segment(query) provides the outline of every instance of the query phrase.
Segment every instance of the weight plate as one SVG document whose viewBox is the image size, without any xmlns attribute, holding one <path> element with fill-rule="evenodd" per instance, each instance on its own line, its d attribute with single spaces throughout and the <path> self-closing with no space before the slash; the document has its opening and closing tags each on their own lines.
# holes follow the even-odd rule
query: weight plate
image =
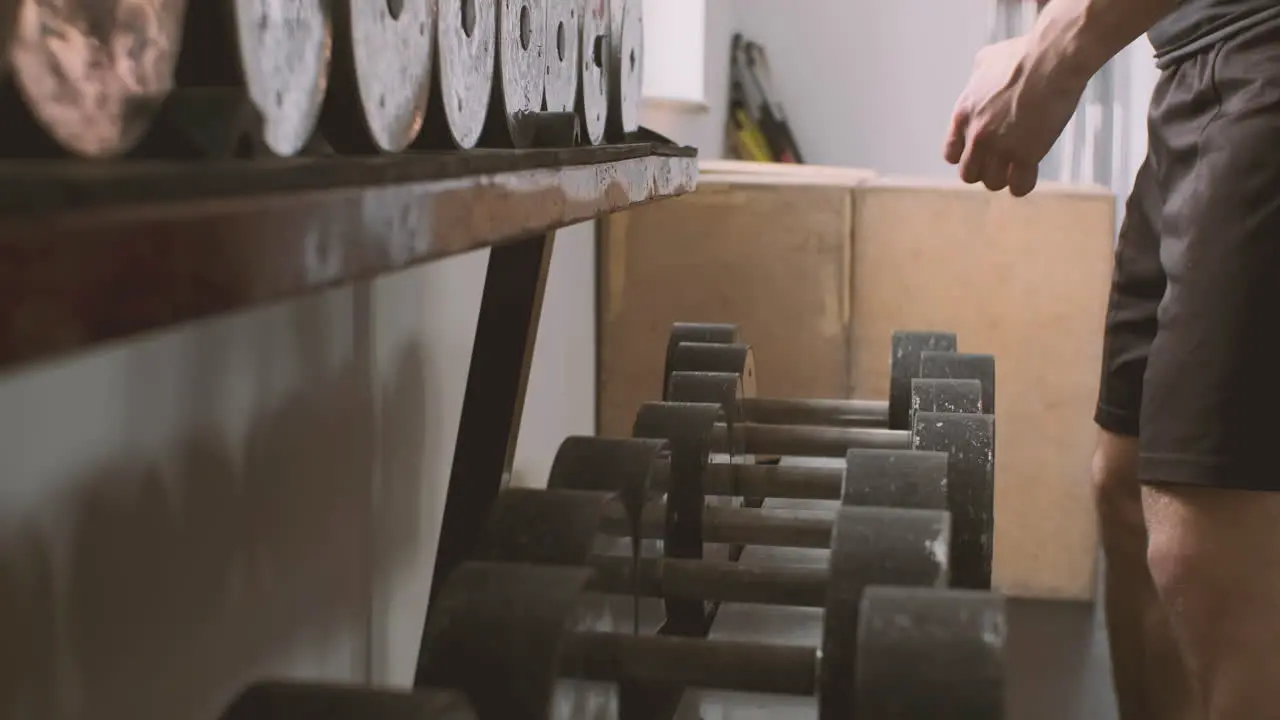
<svg viewBox="0 0 1280 720">
<path fill-rule="evenodd" d="M 564 667 L 562 652 L 568 635 L 574 630 L 613 631 L 612 620 L 599 602 L 589 602 L 584 592 L 592 571 L 585 568 L 467 562 L 453 571 L 428 613 L 419 665 L 421 680 L 425 685 L 461 691 L 472 699 L 480 717 L 543 720 L 562 717 L 616 717 L 617 704 L 616 685 L 565 681 L 566 677 L 581 674 L 576 668 Z"/>
<path fill-rule="evenodd" d="M 703 524 L 703 515 L 706 499 L 703 484 L 703 474 L 710 460 L 712 435 L 716 422 L 724 414 L 720 405 L 708 403 L 647 402 L 641 406 L 633 426 L 633 435 L 638 438 L 662 439 L 669 442 L 670 481 L 667 491 L 666 520 L 662 551 L 667 558 L 702 559 L 705 551 Z M 663 630 L 669 634 L 691 636 L 705 636 L 717 607 L 714 603 L 666 598 L 667 623 Z"/>
<path fill-rule="evenodd" d="M 20 1 L 8 53 L 13 79 L 30 114 L 50 137 L 67 152 L 89 158 L 107 158 L 125 155 L 144 137 L 166 96 L 171 92 L 180 51 L 186 0 L 118 0 L 112 3 L 56 2 Z"/>
<path fill-rule="evenodd" d="M 439 0 L 437 20 L 438 72 L 439 91 L 447 125 L 453 144 L 462 149 L 475 148 L 484 127 L 493 91 L 496 45 L 496 0 Z"/>
<path fill-rule="evenodd" d="M 546 0 L 498 0 L 498 76 L 494 88 L 495 102 L 492 110 L 493 126 L 492 143 L 522 148 L 532 145 L 536 128 L 530 116 L 541 110 L 544 96 L 546 68 L 545 51 L 547 23 Z"/>
<path fill-rule="evenodd" d="M 728 457 L 724 459 L 732 472 L 753 463 L 754 459 L 747 455 L 741 425 L 744 420 L 742 405 L 744 397 L 742 374 L 737 372 L 690 372 L 681 371 L 670 374 L 667 385 L 667 400 L 676 403 L 712 403 L 720 406 L 728 437 Z M 726 507 L 761 506 L 746 502 L 738 489 L 735 475 L 735 492 L 728 496 L 720 495 L 706 496 L 704 505 Z M 707 547 L 705 559 L 738 561 L 744 549 L 742 545 L 736 545 L 711 551 L 712 546 Z"/>
<path fill-rule="evenodd" d="M 639 109 L 642 90 L 644 53 L 643 4 L 641 0 L 611 0 L 610 37 L 610 70 L 611 88 L 610 92 L 609 133 L 617 141 L 624 141 L 626 134 L 635 132 L 639 127 Z"/>
<path fill-rule="evenodd" d="M 281 157 L 295 156 L 310 140 L 315 130 L 327 91 L 330 59 L 333 39 L 333 25 L 327 0 L 235 0 L 234 5 L 238 52 L 248 94 L 263 115 L 265 146 Z"/>
<path fill-rule="evenodd" d="M 569 112 L 574 110 L 580 72 L 581 10 L 584 6 L 584 0 L 546 0 L 547 16 L 546 49 L 545 110 L 553 112 Z"/>
<path fill-rule="evenodd" d="M 417 137 L 422 127 L 431 88 L 435 39 L 436 4 L 435 0 L 345 0 L 347 12 L 343 14 L 350 26 L 338 30 L 349 33 L 351 54 L 359 103 L 370 140 L 377 149 L 388 152 L 398 152 L 408 147 Z"/>
<path fill-rule="evenodd" d="M 583 129 L 590 144 L 599 145 L 604 141 L 609 107 L 609 67 L 608 56 L 609 38 L 609 0 L 585 0 L 585 5 L 582 9 L 580 47 L 580 57 L 581 75 L 577 100 L 577 111 L 582 120 Z"/>
</svg>

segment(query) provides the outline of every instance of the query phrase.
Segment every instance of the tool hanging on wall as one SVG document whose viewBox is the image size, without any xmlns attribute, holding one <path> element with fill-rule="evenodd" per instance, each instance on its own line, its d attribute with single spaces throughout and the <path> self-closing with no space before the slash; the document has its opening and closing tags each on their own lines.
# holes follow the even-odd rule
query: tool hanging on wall
<svg viewBox="0 0 1280 720">
<path fill-rule="evenodd" d="M 772 90 L 771 74 L 766 50 L 759 44 L 737 33 L 733 39 L 731 54 L 730 107 L 728 122 L 729 143 L 739 158 L 767 162 L 804 163 L 804 161 L 783 109 Z"/>
</svg>

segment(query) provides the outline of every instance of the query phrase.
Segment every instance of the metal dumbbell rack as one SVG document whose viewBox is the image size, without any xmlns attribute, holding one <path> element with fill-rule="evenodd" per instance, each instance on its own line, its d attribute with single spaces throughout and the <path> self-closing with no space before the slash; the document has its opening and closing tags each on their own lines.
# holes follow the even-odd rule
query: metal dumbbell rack
<svg viewBox="0 0 1280 720">
<path fill-rule="evenodd" d="M 468 554 L 472 530 L 486 516 L 510 466 L 516 442 L 556 229 L 653 200 L 689 193 L 696 183 L 696 160 L 691 149 L 643 143 L 599 148 L 494 151 L 377 158 L 326 158 L 282 164 L 245 162 L 204 166 L 177 162 L 86 164 L 70 161 L 0 164 L 0 299 L 0 366 L 10 368 L 87 351 L 103 343 L 355 282 L 471 250 L 491 248 L 455 452 L 435 574 L 441 579 Z"/>
<path fill-rule="evenodd" d="M 518 142 L 485 143 L 485 149 L 442 149 L 441 127 L 423 129 L 435 141 L 397 153 L 359 146 L 321 126 L 308 147 L 284 154 L 262 126 L 271 123 L 253 110 L 248 87 L 210 84 L 171 88 L 136 146 L 126 140 L 133 130 L 124 127 L 100 156 L 81 143 L 74 124 L 52 126 L 39 97 L 16 88 L 17 70 L 0 54 L 0 305 L 0 367 L 8 370 L 74 356 L 115 341 L 343 286 L 357 286 L 356 303 L 368 306 L 368 283 L 381 275 L 475 250 L 490 249 L 437 555 L 433 589 L 472 553 L 475 535 L 510 473 L 556 231 L 560 228 L 694 190 L 697 176 L 696 151 L 627 126 L 602 139 L 606 97 L 596 67 L 599 95 L 579 133 L 571 106 L 530 118 L 532 136 Z M 369 689 L 298 687 L 293 695 L 277 686 L 264 701 L 252 690 L 227 712 L 261 718 L 267 705 L 303 707 L 320 697 L 334 717 L 469 717 L 466 700 L 433 692 L 399 696 Z M 0 0 L 0 51 L 7 45 L 13 2 Z M 228 71 L 235 62 L 225 45 L 215 49 Z"/>
<path fill-rule="evenodd" d="M 85 352 L 108 342 L 351 283 L 475 249 L 491 248 L 454 456 L 433 587 L 469 554 L 475 528 L 486 517 L 507 473 L 516 444 L 555 230 L 645 202 L 691 192 L 697 179 L 694 151 L 652 143 L 596 148 L 495 151 L 387 158 L 325 158 L 284 165 L 248 162 L 206 166 L 180 162 L 83 164 L 68 160 L 35 164 L 0 162 L 0 249 L 0 366 L 8 369 Z"/>
</svg>

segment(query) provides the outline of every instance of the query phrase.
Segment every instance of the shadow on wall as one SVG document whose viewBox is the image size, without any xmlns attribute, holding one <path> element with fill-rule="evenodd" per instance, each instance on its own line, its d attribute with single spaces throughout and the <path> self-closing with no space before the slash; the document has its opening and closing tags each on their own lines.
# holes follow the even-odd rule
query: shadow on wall
<svg viewBox="0 0 1280 720">
<path fill-rule="evenodd" d="M 313 326 L 293 338 L 302 376 L 292 392 L 268 408 L 257 404 L 242 442 L 233 444 L 223 432 L 205 428 L 168 445 L 163 457 L 121 456 L 64 485 L 73 491 L 0 530 L 0 715 L 1 719 L 93 718 L 97 720 L 212 719 L 244 684 L 259 676 L 300 674 L 299 663 L 314 662 L 315 649 L 356 637 L 351 656 L 328 665 L 356 670 L 319 670 L 359 680 L 367 659 L 375 462 L 381 470 L 377 549 L 380 567 L 398 570 L 421 542 L 420 504 L 423 438 L 427 436 L 426 353 L 419 341 L 403 345 L 386 380 L 375 386 L 367 337 L 340 363 L 324 360 L 325 329 Z M 196 399 L 230 372 L 221 347 L 211 342 L 196 367 L 186 368 Z M 252 351 L 260 362 L 270 362 L 269 349 Z"/>
</svg>

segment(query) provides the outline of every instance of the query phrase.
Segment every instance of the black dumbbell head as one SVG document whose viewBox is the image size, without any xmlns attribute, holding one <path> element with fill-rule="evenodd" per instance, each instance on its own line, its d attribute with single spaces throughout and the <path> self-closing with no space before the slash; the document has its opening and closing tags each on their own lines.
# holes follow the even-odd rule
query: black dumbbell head
<svg viewBox="0 0 1280 720">
<path fill-rule="evenodd" d="M 859 615 L 863 592 L 868 586 L 880 584 L 942 588 L 947 584 L 951 526 L 949 513 L 944 511 L 845 507 L 839 510 L 833 531 L 827 601 L 824 618 L 822 654 L 819 682 L 819 715 L 823 718 L 851 718 L 855 696 L 849 679 L 854 676 L 857 657 Z"/>
<path fill-rule="evenodd" d="M 994 356 L 985 354 L 925 351 L 920 356 L 920 377 L 961 380 L 978 380 L 982 387 L 982 413 L 995 415 L 996 376 Z"/>
<path fill-rule="evenodd" d="M 562 442 L 553 462 L 548 480 L 548 489 L 603 491 L 619 494 L 631 514 L 638 516 L 642 506 L 653 492 L 651 485 L 655 463 L 668 452 L 668 442 L 661 438 L 605 438 L 590 436 L 571 436 Z"/>
<path fill-rule="evenodd" d="M 876 507 L 890 507 L 914 509 L 948 510 L 947 493 L 947 472 L 948 458 L 947 453 L 910 450 L 853 449 L 847 453 L 842 499 L 842 505 Z"/>
<path fill-rule="evenodd" d="M 482 528 L 471 558 L 478 561 L 562 565 L 586 565 L 599 543 L 604 527 L 606 509 L 612 504 L 616 496 L 612 493 L 574 490 L 541 490 L 522 488 L 507 488 L 499 493 L 489 517 Z M 637 514 L 632 526 L 638 526 L 639 518 Z"/>
<path fill-rule="evenodd" d="M 985 412 L 982 405 L 983 387 L 979 380 L 957 379 L 915 378 L 911 382 L 911 413 L 927 412 L 978 413 Z"/>
<path fill-rule="evenodd" d="M 920 376 L 920 360 L 922 352 L 931 351 L 956 352 L 957 341 L 955 333 L 916 331 L 896 331 L 892 338 L 889 403 L 890 413 L 890 429 L 909 430 L 910 418 L 910 380 Z"/>
<path fill-rule="evenodd" d="M 911 439 L 915 449 L 942 452 L 948 456 L 947 482 L 948 486 L 948 501 L 953 518 L 955 534 L 953 546 L 952 569 L 953 583 L 959 588 L 990 589 L 994 522 L 994 417 L 990 415 L 947 413 L 919 413 L 915 416 Z"/>
<path fill-rule="evenodd" d="M 588 568 L 469 562 L 455 569 L 429 610 L 419 662 L 419 683 L 459 691 L 471 698 L 480 717 L 549 720 L 562 697 L 557 691 L 560 677 L 579 674 L 562 663 L 565 640 L 574 628 L 612 630 L 607 616 L 599 615 L 597 605 L 587 602 L 584 591 L 592 572 Z"/>
<path fill-rule="evenodd" d="M 999 596 L 988 592 L 957 590 L 931 590 L 903 587 L 870 587 L 864 591 L 860 607 L 855 675 L 844 678 L 857 694 L 853 712 L 842 717 L 875 718 L 928 718 L 932 720 L 1002 720 L 1005 716 L 1005 650 L 1006 638 L 1005 601 Z"/>
<path fill-rule="evenodd" d="M 681 344 L 686 342 L 707 343 L 739 343 L 739 333 L 737 325 L 710 323 L 674 323 L 669 334 L 663 373 L 663 392 L 665 393 L 667 379 L 676 369 L 673 365 L 676 348 Z M 664 393 L 663 400 L 667 399 Z"/>
</svg>

